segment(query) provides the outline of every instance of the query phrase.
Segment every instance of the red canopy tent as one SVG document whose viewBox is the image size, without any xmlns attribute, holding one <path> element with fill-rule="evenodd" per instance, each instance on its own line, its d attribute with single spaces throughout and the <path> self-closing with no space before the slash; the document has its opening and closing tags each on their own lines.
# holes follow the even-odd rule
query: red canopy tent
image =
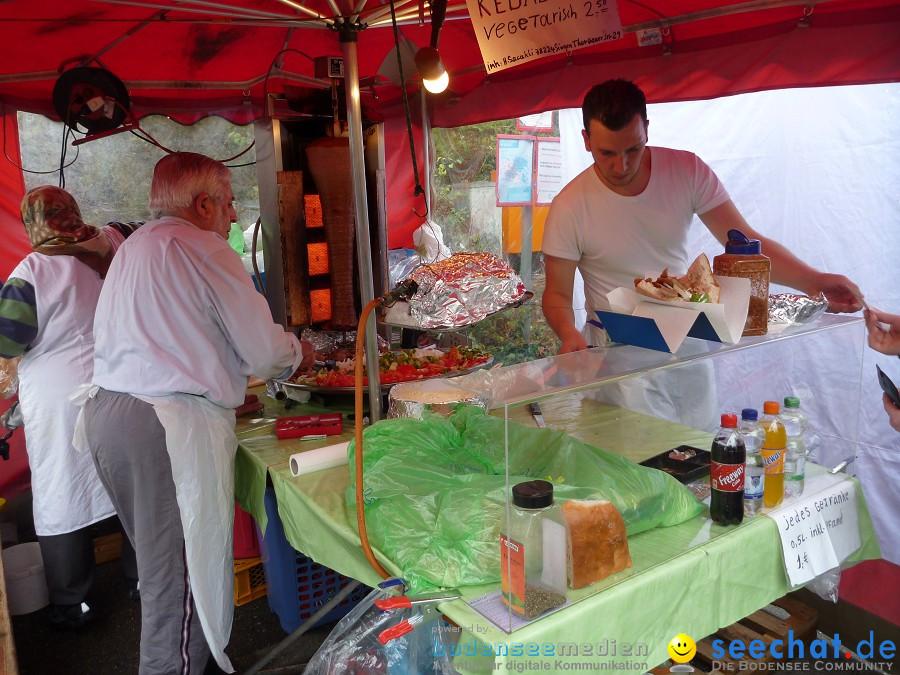
<svg viewBox="0 0 900 675">
<path fill-rule="evenodd" d="M 310 56 L 341 55 L 339 23 L 358 36 L 359 77 L 364 104 L 384 115 L 391 141 L 389 216 L 392 246 L 405 245 L 417 225 L 399 87 L 378 73 L 394 46 L 389 5 L 381 0 L 123 0 L 54 0 L 38 3 L 27 0 L 0 2 L 0 99 L 4 111 L 21 110 L 54 116 L 51 93 L 60 72 L 76 64 L 101 65 L 126 82 L 136 116 L 160 112 L 185 123 L 213 113 L 243 124 L 264 115 L 264 92 L 279 94 L 292 85 L 327 87 L 327 81 L 315 79 Z M 894 81 L 900 77 L 900 3 L 888 0 L 755 0 L 739 3 L 722 0 L 620 0 L 618 9 L 625 37 L 486 75 L 465 3 L 449 5 L 440 35 L 439 49 L 451 77 L 450 91 L 430 99 L 432 126 L 456 126 L 579 105 L 587 87 L 610 76 L 636 80 L 653 102 L 707 98 L 766 89 Z M 416 45 L 427 45 L 431 36 L 430 5 L 423 0 L 395 0 L 401 34 Z M 0 202 L 0 228 L 18 228 L 17 201 L 14 193 Z M 662 44 L 638 47 L 638 30 L 661 28 Z M 19 170 L 5 160 L 0 176 L 8 176 Z M 14 144 L 6 142 L 6 154 L 15 161 Z"/>
</svg>

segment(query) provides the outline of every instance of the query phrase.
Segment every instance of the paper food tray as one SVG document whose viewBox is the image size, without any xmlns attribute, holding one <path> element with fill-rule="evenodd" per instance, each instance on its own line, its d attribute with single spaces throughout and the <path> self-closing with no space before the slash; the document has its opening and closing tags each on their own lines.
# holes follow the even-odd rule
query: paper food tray
<svg viewBox="0 0 900 675">
<path fill-rule="evenodd" d="M 687 336 L 719 342 L 737 343 L 742 335 L 749 307 L 750 285 L 749 279 L 715 276 L 721 288 L 720 303 L 666 302 L 640 295 L 633 290 L 619 287 L 607 294 L 610 311 L 596 311 L 599 321 L 590 322 L 603 327 L 612 341 L 675 353 Z"/>
</svg>

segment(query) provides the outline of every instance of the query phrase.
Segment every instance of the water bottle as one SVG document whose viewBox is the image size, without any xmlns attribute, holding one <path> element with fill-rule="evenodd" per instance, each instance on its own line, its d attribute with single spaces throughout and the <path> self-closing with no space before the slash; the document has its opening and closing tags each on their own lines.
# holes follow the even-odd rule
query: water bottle
<svg viewBox="0 0 900 675">
<path fill-rule="evenodd" d="M 760 449 L 765 439 L 765 432 L 758 422 L 758 411 L 753 408 L 746 408 L 742 410 L 741 420 L 738 426 L 738 431 L 744 441 L 746 452 L 746 462 L 744 492 L 744 516 L 749 517 L 755 515 L 763 507 L 764 484 L 765 476 L 762 455 Z"/>
<path fill-rule="evenodd" d="M 789 396 L 784 399 L 784 408 L 780 417 L 786 431 L 785 478 L 785 497 L 798 497 L 803 493 L 805 480 L 805 467 L 807 450 L 804 438 L 808 427 L 808 422 L 800 407 L 800 401 L 798 397 Z"/>
</svg>

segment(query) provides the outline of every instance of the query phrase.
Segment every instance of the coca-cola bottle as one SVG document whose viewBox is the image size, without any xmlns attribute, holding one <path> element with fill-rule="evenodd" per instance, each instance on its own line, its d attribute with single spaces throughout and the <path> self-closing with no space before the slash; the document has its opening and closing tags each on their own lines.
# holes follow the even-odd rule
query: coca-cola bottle
<svg viewBox="0 0 900 675">
<path fill-rule="evenodd" d="M 746 457 L 745 443 L 737 429 L 737 414 L 726 413 L 721 416 L 721 428 L 712 442 L 710 475 L 711 493 L 710 512 L 712 520 L 723 525 L 742 523 L 744 511 L 743 498 Z"/>
</svg>

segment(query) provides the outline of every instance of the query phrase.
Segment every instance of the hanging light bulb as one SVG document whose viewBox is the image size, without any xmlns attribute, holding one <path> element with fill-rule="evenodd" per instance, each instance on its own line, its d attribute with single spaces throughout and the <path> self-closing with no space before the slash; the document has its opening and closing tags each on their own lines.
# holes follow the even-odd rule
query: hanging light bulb
<svg viewBox="0 0 900 675">
<path fill-rule="evenodd" d="M 420 48 L 416 54 L 415 60 L 416 66 L 422 78 L 424 87 L 431 93 L 441 93 L 446 89 L 449 83 L 449 76 L 442 63 L 439 52 L 436 48 L 428 46 Z"/>
</svg>

